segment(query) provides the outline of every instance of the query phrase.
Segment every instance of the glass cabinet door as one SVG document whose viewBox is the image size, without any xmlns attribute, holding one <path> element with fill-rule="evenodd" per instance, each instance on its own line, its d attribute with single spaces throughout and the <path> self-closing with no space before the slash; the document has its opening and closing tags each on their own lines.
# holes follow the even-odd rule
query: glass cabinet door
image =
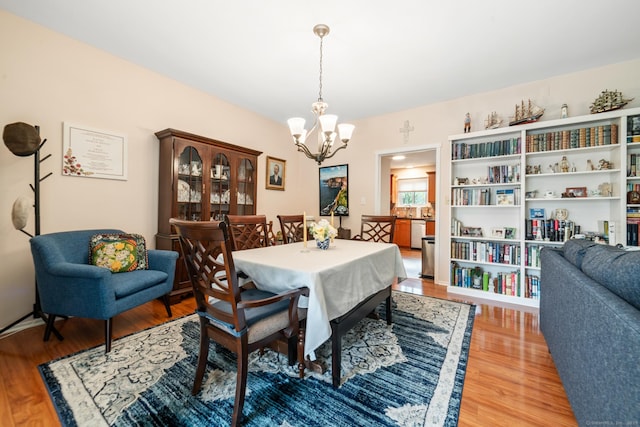
<svg viewBox="0 0 640 427">
<path fill-rule="evenodd" d="M 231 173 L 229 159 L 223 154 L 219 153 L 214 156 L 211 164 L 210 177 L 211 182 L 210 185 L 210 216 L 209 220 L 214 221 L 222 221 L 230 211 L 231 195 Z"/>
<path fill-rule="evenodd" d="M 203 170 L 203 162 L 198 150 L 191 146 L 187 146 L 180 154 L 178 164 L 178 178 L 176 195 L 177 199 L 177 214 L 178 218 L 186 220 L 202 220 Z"/>
<path fill-rule="evenodd" d="M 251 215 L 255 214 L 254 199 L 255 195 L 254 170 L 254 164 L 248 159 L 242 157 L 238 163 L 237 178 L 237 210 L 239 215 Z"/>
</svg>

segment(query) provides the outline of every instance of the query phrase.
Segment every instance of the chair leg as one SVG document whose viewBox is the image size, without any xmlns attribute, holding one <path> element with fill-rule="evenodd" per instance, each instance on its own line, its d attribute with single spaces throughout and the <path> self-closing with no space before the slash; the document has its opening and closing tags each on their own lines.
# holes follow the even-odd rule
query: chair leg
<svg viewBox="0 0 640 427">
<path fill-rule="evenodd" d="M 299 378 L 302 379 L 304 378 L 305 364 L 304 348 L 305 340 L 305 328 L 301 326 L 298 332 L 297 355 L 298 362 Z"/>
<path fill-rule="evenodd" d="M 46 325 L 45 333 L 44 336 L 43 341 L 49 341 L 50 337 L 50 335 L 54 327 L 55 315 L 51 314 L 49 314 Z"/>
<path fill-rule="evenodd" d="M 386 312 L 387 324 L 390 325 L 392 324 L 392 299 L 391 294 L 386 300 Z"/>
<path fill-rule="evenodd" d="M 192 390 L 192 395 L 196 395 L 200 390 L 202 382 L 206 368 L 208 358 L 209 350 L 209 339 L 207 331 L 207 320 L 200 317 L 200 346 L 199 350 L 198 361 L 194 383 Z"/>
<path fill-rule="evenodd" d="M 169 318 L 173 317 L 172 316 L 172 313 L 170 305 L 170 301 L 169 294 L 165 294 L 163 297 L 163 301 Z"/>
<path fill-rule="evenodd" d="M 112 322 L 113 320 L 114 319 L 110 318 L 105 320 L 105 341 L 106 349 L 105 353 L 109 353 L 111 351 L 112 331 Z"/>
<path fill-rule="evenodd" d="M 243 335 L 242 342 L 240 345 L 240 350 L 237 355 L 238 362 L 237 365 L 237 379 L 235 400 L 231 426 L 234 427 L 241 425 L 242 413 L 244 404 L 248 371 L 248 344 L 246 335 Z"/>
</svg>

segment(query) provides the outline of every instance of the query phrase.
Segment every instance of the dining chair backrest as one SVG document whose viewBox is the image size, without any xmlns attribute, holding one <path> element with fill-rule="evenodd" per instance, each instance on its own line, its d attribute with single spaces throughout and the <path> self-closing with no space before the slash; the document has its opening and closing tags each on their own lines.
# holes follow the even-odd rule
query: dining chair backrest
<svg viewBox="0 0 640 427">
<path fill-rule="evenodd" d="M 226 215 L 226 221 L 228 225 L 228 229 L 234 250 L 242 250 L 268 246 L 270 245 L 269 228 L 265 215 Z"/>
<path fill-rule="evenodd" d="M 281 230 L 284 243 L 290 243 L 299 242 L 304 240 L 304 215 L 277 215 L 278 219 L 280 223 Z"/>
<path fill-rule="evenodd" d="M 354 240 L 360 240 L 378 242 L 392 243 L 394 238 L 396 218 L 396 216 L 364 215 L 361 216 L 361 231 L 359 235 L 354 236 Z"/>
<path fill-rule="evenodd" d="M 184 221 L 171 218 L 170 223 L 174 225 L 179 239 L 180 245 L 196 299 L 197 311 L 206 313 L 215 318 L 234 326 L 235 331 L 239 332 L 246 328 L 246 325 L 243 311 L 239 309 L 235 317 L 236 309 L 229 312 L 217 309 L 209 302 L 209 298 L 226 302 L 235 307 L 240 300 L 240 291 L 232 254 L 232 243 L 228 236 L 227 225 L 220 221 Z"/>
</svg>

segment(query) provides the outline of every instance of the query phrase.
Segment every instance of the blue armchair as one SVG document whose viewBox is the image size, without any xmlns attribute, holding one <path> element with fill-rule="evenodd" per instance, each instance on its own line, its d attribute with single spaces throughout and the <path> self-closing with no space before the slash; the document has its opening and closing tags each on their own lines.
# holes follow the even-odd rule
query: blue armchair
<svg viewBox="0 0 640 427">
<path fill-rule="evenodd" d="M 96 229 L 53 233 L 32 237 L 30 241 L 36 276 L 36 282 L 42 311 L 48 315 L 44 339 L 48 341 L 56 316 L 73 316 L 105 320 L 105 331 L 106 353 L 111 350 L 112 318 L 118 314 L 157 298 L 163 297 L 168 316 L 172 317 L 168 294 L 172 290 L 178 253 L 173 251 L 159 250 L 148 250 L 148 269 L 119 273 L 113 273 L 108 269 L 91 265 L 89 261 L 91 236 L 98 234 L 124 233 L 120 230 L 110 229 Z"/>
</svg>

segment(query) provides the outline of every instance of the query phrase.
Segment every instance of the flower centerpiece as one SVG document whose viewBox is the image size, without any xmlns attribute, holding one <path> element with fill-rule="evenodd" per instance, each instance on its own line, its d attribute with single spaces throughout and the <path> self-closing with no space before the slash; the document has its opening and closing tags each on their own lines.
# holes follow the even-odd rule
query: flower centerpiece
<svg viewBox="0 0 640 427">
<path fill-rule="evenodd" d="M 310 227 L 310 231 L 317 244 L 318 248 L 325 250 L 329 248 L 330 241 L 337 235 L 337 231 L 327 220 L 323 219 L 316 223 L 312 222 Z"/>
</svg>

